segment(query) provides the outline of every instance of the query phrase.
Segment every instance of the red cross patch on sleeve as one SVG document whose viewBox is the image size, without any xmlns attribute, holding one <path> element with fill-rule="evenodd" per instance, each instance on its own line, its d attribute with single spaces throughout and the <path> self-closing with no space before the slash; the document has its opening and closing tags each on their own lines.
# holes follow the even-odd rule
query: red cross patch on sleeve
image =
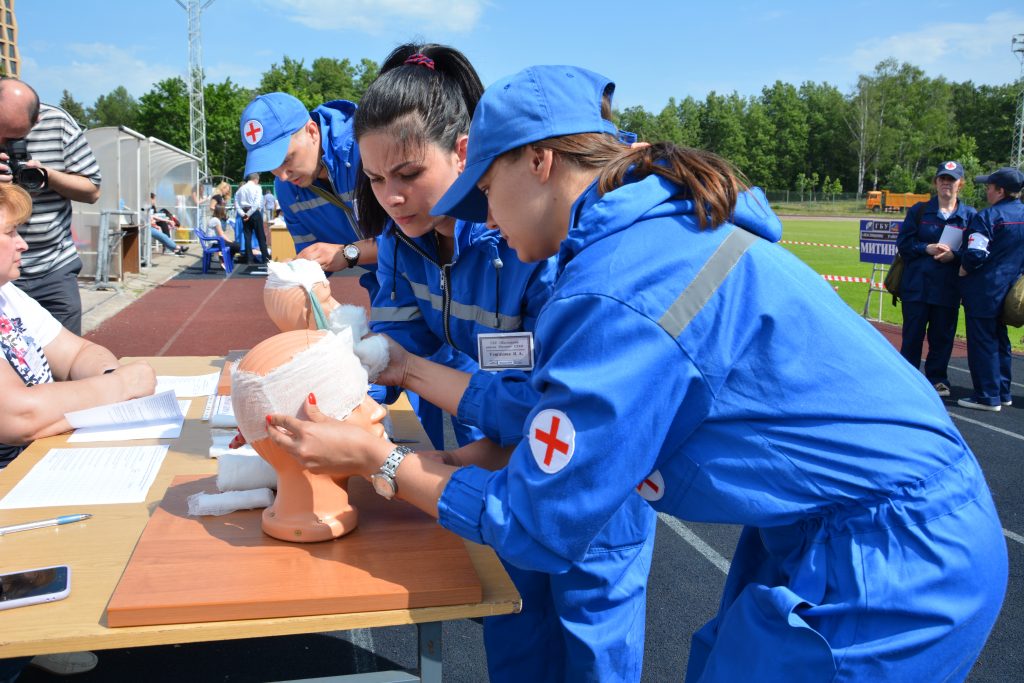
<svg viewBox="0 0 1024 683">
<path fill-rule="evenodd" d="M 659 500 L 664 496 L 665 488 L 664 478 L 658 470 L 653 470 L 636 488 L 637 492 L 646 500 L 651 502 Z"/>
<path fill-rule="evenodd" d="M 539 467 L 545 472 L 551 474 L 558 472 L 568 464 L 574 452 L 575 438 L 575 429 L 569 417 L 560 410 L 548 409 L 540 412 L 532 420 L 529 431 L 529 441 L 532 453 Z"/>
</svg>

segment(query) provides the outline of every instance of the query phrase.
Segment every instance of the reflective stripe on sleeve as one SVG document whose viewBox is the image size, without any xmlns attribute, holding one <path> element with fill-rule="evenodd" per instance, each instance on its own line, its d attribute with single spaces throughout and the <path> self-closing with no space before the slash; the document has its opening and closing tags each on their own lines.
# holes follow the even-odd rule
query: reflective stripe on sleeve
<svg viewBox="0 0 1024 683">
<path fill-rule="evenodd" d="M 370 322 L 405 322 L 420 319 L 423 317 L 418 307 L 414 306 L 408 306 L 404 307 L 371 307 Z"/>
<path fill-rule="evenodd" d="M 474 322 L 488 328 L 504 331 L 517 331 L 522 329 L 522 317 L 516 316 L 498 315 L 498 326 L 495 325 L 495 312 L 483 309 L 479 306 L 461 303 L 453 299 L 449 308 L 451 317 L 468 322 Z M 410 282 L 413 293 L 418 299 L 428 303 L 436 311 L 443 312 L 443 299 L 441 295 L 431 293 L 427 285 L 420 283 Z"/>
<path fill-rule="evenodd" d="M 686 288 L 665 312 L 659 321 L 659 325 L 674 338 L 678 337 L 702 309 L 721 285 L 742 256 L 759 237 L 741 228 L 735 228 L 723 241 Z"/>
</svg>

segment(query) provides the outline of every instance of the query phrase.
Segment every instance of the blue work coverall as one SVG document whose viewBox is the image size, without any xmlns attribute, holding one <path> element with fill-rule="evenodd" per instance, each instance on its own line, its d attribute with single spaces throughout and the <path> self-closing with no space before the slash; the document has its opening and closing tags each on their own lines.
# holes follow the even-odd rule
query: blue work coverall
<svg viewBox="0 0 1024 683">
<path fill-rule="evenodd" d="M 741 193 L 731 221 L 713 229 L 700 228 L 692 205 L 669 180 L 652 175 L 601 195 L 594 184 L 576 201 L 559 255 L 556 288 L 536 322 L 537 362 L 530 381 L 541 396 L 507 468 L 494 473 L 469 466 L 454 472 L 439 501 L 440 523 L 468 539 L 490 545 L 509 563 L 556 574 L 587 555 L 597 534 L 638 491 L 657 509 L 690 520 L 744 525 L 717 616 L 694 636 L 686 677 L 691 681 L 956 681 L 965 678 L 998 615 L 1007 580 L 1007 551 L 992 500 L 978 464 L 932 388 L 876 331 L 835 295 L 823 279 L 778 244 L 782 228 L 759 189 Z"/>
<path fill-rule="evenodd" d="M 1003 303 L 1010 288 L 1024 271 L 1024 205 L 1016 198 L 1007 198 L 979 212 L 970 222 L 965 236 L 961 255 L 962 267 L 968 274 L 959 279 L 965 312 L 969 366 L 976 400 L 988 406 L 1011 402 L 1011 380 L 1012 350 L 1007 327 L 1000 319 Z"/>
<path fill-rule="evenodd" d="M 953 212 L 945 218 L 940 214 L 937 196 L 928 201 L 915 204 L 906 213 L 897 240 L 897 248 L 904 261 L 904 269 L 900 289 L 903 317 L 901 355 L 916 368 L 920 369 L 923 344 L 927 332 L 929 351 L 925 361 L 924 374 L 932 384 L 942 383 L 949 386 L 948 367 L 955 338 L 960 302 L 958 270 L 960 265 L 959 250 L 954 251 L 954 260 L 946 263 L 937 261 L 926 250 L 929 245 L 937 243 L 948 224 L 963 231 L 977 211 L 959 200 Z"/>
<path fill-rule="evenodd" d="M 553 575 L 505 564 L 524 601 L 522 613 L 485 619 L 484 633 L 490 679 L 495 682 L 591 680 L 639 680 L 642 671 L 647 581 L 653 547 L 656 514 L 638 495 L 623 502 L 581 557 Z M 440 264 L 435 235 L 409 239 L 391 223 L 379 240 L 378 277 L 381 287 L 371 309 L 372 330 L 390 335 L 406 349 L 419 355 L 435 355 L 444 348 L 454 349 L 465 371 L 478 371 L 477 334 L 534 330 L 538 314 L 550 295 L 554 274 L 554 259 L 523 264 L 497 231 L 480 224 L 456 221 L 454 254 L 450 264 Z M 454 421 L 460 446 L 485 435 L 502 444 L 515 443 L 523 438 L 523 424 L 539 395 L 521 379 L 525 372 L 480 372 L 493 380 L 486 392 L 494 415 L 459 414 L 469 422 Z"/>
<path fill-rule="evenodd" d="M 349 244 L 362 239 L 345 210 L 309 189 L 275 179 L 275 192 L 287 227 L 293 239 L 297 253 L 314 243 Z M 334 196 L 351 210 L 359 165 L 359 151 L 353 132 L 353 122 L 357 106 L 346 100 L 336 100 L 320 105 L 309 114 L 320 126 L 323 161 L 329 176 L 329 181 L 316 181 L 318 188 Z M 377 288 L 375 266 L 368 264 L 358 266 L 352 270 L 362 273 L 358 279 L 372 300 Z"/>
</svg>

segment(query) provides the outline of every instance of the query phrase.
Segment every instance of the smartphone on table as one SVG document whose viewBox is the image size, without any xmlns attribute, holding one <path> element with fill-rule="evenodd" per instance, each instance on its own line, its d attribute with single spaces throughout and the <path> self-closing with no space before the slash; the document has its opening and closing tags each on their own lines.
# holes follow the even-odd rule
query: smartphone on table
<svg viewBox="0 0 1024 683">
<path fill-rule="evenodd" d="M 65 599 L 70 594 L 70 570 L 67 564 L 8 573 L 0 574 L 0 610 Z"/>
</svg>

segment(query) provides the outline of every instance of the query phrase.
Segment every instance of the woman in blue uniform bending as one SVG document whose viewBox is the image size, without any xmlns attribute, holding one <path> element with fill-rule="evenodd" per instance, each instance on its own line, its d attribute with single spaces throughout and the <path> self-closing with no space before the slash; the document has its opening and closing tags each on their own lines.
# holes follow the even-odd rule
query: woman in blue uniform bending
<svg viewBox="0 0 1024 683">
<path fill-rule="evenodd" d="M 959 250 L 966 227 L 976 212 L 974 208 L 959 201 L 958 195 L 963 183 L 963 168 L 957 161 L 946 161 L 938 166 L 934 179 L 936 195 L 926 202 L 917 203 L 906 212 L 897 240 L 897 248 L 905 263 L 900 290 L 903 318 L 901 354 L 914 368 L 920 368 L 923 344 L 926 334 L 929 348 L 924 367 L 924 374 L 940 397 L 950 396 L 948 369 L 956 332 L 960 303 L 960 292 L 958 284 Z"/>
<path fill-rule="evenodd" d="M 606 108 L 614 84 L 597 74 L 575 67 L 534 67 L 497 82 L 483 95 L 473 117 L 466 168 L 433 211 L 496 226 L 524 261 L 557 255 L 558 275 L 552 295 L 536 321 L 536 365 L 530 381 L 540 397 L 524 426 L 525 436 L 502 471 L 454 468 L 430 458 L 405 458 L 394 472 L 398 495 L 438 517 L 444 526 L 469 539 L 491 545 L 507 562 L 557 574 L 586 553 L 596 535 L 624 502 L 640 494 L 657 509 L 688 520 L 744 524 L 717 616 L 693 636 L 687 675 L 689 681 L 962 680 L 979 653 L 1001 606 L 1007 579 L 1006 546 L 990 494 L 977 462 L 928 382 L 804 264 L 778 245 L 782 227 L 758 189 L 745 190 L 728 163 L 709 153 L 662 144 L 631 150 L 618 145 Z M 273 439 L 313 469 L 377 477 L 392 448 L 306 406 L 310 421 L 274 415 Z"/>
<path fill-rule="evenodd" d="M 363 95 L 353 124 L 364 172 L 356 189 L 361 224 L 367 234 L 379 234 L 377 276 L 380 287 L 371 304 L 371 325 L 375 332 L 386 333 L 411 353 L 443 360 L 446 365 L 477 371 L 481 354 L 492 359 L 491 371 L 513 360 L 522 368 L 531 365 L 530 346 L 537 316 L 551 293 L 555 262 L 553 258 L 522 262 L 497 231 L 480 222 L 432 216 L 429 210 L 457 178 L 464 165 L 470 116 L 484 89 L 473 67 L 461 52 L 441 45 L 409 45 L 398 46 L 383 62 L 380 74 Z M 484 635 L 492 681 L 639 680 L 642 664 L 646 588 L 656 515 L 642 500 L 631 500 L 602 530 L 590 554 L 579 557 L 572 568 L 555 576 L 508 567 L 525 604 L 522 614 L 485 619 Z M 502 372 L 484 372 L 495 379 L 486 395 L 498 409 L 491 415 L 460 413 L 454 425 L 460 447 L 487 435 L 498 444 L 511 446 L 522 439 L 522 426 L 536 396 L 513 374 L 506 386 Z M 458 408 L 429 390 L 419 395 L 456 415 Z M 506 464 L 507 450 L 490 453 L 483 464 L 494 469 Z M 443 438 L 434 434 L 434 445 L 443 447 Z M 464 452 L 462 462 L 477 462 Z M 541 660 L 528 654 L 543 652 Z"/>
</svg>

